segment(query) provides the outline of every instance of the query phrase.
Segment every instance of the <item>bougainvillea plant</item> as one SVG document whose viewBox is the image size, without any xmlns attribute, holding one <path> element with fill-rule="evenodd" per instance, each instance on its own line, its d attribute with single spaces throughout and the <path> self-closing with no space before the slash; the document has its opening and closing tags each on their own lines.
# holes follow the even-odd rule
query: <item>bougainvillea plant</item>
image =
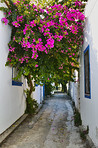
<svg viewBox="0 0 98 148">
<path fill-rule="evenodd" d="M 28 81 L 28 84 L 30 88 L 29 93 L 28 93 L 30 98 L 33 90 L 32 79 L 34 79 L 36 83 L 48 81 L 53 80 L 51 81 L 55 81 L 60 78 L 60 79 L 73 80 L 73 71 L 78 68 L 78 64 L 77 59 L 79 54 L 79 50 L 82 43 L 83 37 L 83 27 L 84 15 L 81 11 L 82 6 L 82 2 L 77 0 L 73 3 L 71 9 L 64 4 L 62 5 L 56 2 L 49 6 L 44 7 L 44 8 L 40 6 L 29 0 L 20 0 L 13 2 L 11 0 L 7 0 L 6 3 L 8 7 L 7 8 L 1 7 L 0 9 L 4 11 L 5 17 L 1 20 L 5 25 L 9 24 L 12 28 L 11 39 L 9 43 L 9 52 L 7 61 L 6 65 L 17 68 L 18 72 L 17 78 L 22 75 L 26 77 Z"/>
</svg>

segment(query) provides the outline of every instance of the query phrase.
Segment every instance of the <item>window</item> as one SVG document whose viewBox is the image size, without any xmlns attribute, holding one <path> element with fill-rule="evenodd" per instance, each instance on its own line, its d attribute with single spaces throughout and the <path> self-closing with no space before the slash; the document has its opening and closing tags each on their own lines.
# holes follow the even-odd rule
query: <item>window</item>
<svg viewBox="0 0 98 148">
<path fill-rule="evenodd" d="M 17 80 L 17 81 L 13 79 L 17 76 L 18 72 L 16 68 L 12 68 L 12 85 L 18 86 L 22 86 L 23 82 L 22 84 L 22 77 Z"/>
<path fill-rule="evenodd" d="M 85 87 L 84 85 L 85 90 L 84 88 L 85 92 L 85 97 L 87 98 L 91 98 L 90 84 L 90 61 L 89 50 L 89 46 L 85 49 L 84 54 L 84 83 Z"/>
</svg>

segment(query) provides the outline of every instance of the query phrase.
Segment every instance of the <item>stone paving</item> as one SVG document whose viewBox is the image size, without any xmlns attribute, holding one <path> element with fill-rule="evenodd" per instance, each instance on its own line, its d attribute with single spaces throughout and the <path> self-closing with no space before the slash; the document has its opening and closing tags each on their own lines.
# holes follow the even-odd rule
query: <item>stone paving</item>
<svg viewBox="0 0 98 148">
<path fill-rule="evenodd" d="M 85 146 L 87 145 L 81 140 L 79 133 L 79 129 L 78 128 L 74 126 L 73 116 L 73 112 L 70 99 L 69 98 L 66 94 L 59 93 L 50 98 L 47 99 L 43 107 L 38 114 L 34 116 L 35 117 L 30 116 L 10 135 L 3 143 L 0 147 L 1 148 L 90 148 Z"/>
</svg>

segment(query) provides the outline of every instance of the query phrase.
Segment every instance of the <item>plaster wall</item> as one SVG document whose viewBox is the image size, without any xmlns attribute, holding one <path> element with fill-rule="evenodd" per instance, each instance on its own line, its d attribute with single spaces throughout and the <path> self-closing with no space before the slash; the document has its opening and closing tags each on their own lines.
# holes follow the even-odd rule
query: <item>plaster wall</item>
<svg viewBox="0 0 98 148">
<path fill-rule="evenodd" d="M 0 12 L 0 134 L 6 130 L 9 127 L 18 119 L 24 114 L 25 108 L 25 97 L 23 91 L 24 88 L 25 90 L 25 80 L 23 80 L 23 86 L 12 86 L 12 68 L 8 67 L 5 67 L 6 59 L 7 61 L 8 49 L 8 45 L 7 45 L 10 40 L 11 30 L 11 29 L 8 25 L 6 26 L 1 22 L 1 18 L 5 17 L 1 11 Z M 0 3 L 0 6 L 5 5 Z"/>
<path fill-rule="evenodd" d="M 86 18 L 85 22 L 84 37 L 84 41 L 83 48 L 81 52 L 80 69 L 80 109 L 82 121 L 83 125 L 86 126 L 88 125 L 89 127 L 89 135 L 92 140 L 97 147 L 98 145 L 98 1 L 94 0 L 89 0 L 85 9 L 85 14 Z M 85 98 L 84 89 L 84 51 L 87 47 L 89 44 L 90 56 L 90 72 L 91 90 L 91 99 Z"/>
<path fill-rule="evenodd" d="M 3 12 L 0 11 L 0 56 L 1 54 L 0 61 L 0 96 L 0 134 L 2 133 L 8 128 L 18 119 L 24 114 L 26 106 L 25 102 L 26 98 L 26 94 L 25 96 L 24 91 L 27 87 L 28 89 L 27 80 L 22 79 L 23 85 L 21 86 L 13 86 L 12 83 L 12 68 L 10 67 L 5 67 L 6 62 L 8 54 L 8 42 L 10 41 L 11 29 L 8 25 L 4 25 L 1 21 L 2 18 L 5 17 L 3 13 Z M 39 86 L 35 87 L 35 91 L 33 92 L 32 96 L 39 104 L 42 103 L 44 97 L 43 96 L 43 86 L 37 85 Z M 0 7 L 2 6 L 6 7 L 7 6 L 3 3 L 0 3 Z"/>
<path fill-rule="evenodd" d="M 33 95 L 33 97 L 38 103 L 38 104 L 42 103 L 43 99 L 43 86 L 39 85 L 35 87 L 35 90 L 32 95 Z"/>
<path fill-rule="evenodd" d="M 78 76 L 78 72 L 76 69 L 74 72 L 75 78 L 75 82 L 70 82 L 70 86 L 69 87 L 67 86 L 69 90 L 70 88 L 70 94 L 72 98 L 75 103 L 76 108 L 79 109 L 80 109 L 80 105 L 79 100 L 80 96 L 79 95 L 79 87 Z"/>
</svg>

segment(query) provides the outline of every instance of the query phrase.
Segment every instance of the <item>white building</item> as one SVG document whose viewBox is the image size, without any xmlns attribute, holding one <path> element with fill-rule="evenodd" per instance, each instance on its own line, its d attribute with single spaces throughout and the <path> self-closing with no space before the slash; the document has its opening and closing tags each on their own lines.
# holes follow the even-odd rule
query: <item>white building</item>
<svg viewBox="0 0 98 148">
<path fill-rule="evenodd" d="M 6 129 L 12 125 L 18 118 L 24 114 L 25 108 L 26 107 L 25 102 L 25 98 L 23 92 L 24 87 L 25 89 L 25 84 L 23 79 L 23 86 L 13 86 L 12 83 L 12 68 L 8 67 L 5 67 L 6 59 L 7 61 L 8 49 L 8 45 L 7 45 L 10 39 L 11 29 L 8 25 L 6 26 L 1 22 L 1 18 L 5 17 L 4 16 L 2 12 L 0 10 L 0 57 L 1 55 L 0 60 L 0 133 L 2 133 Z M 2 5 L 4 4 L 0 4 L 0 6 Z"/>
<path fill-rule="evenodd" d="M 89 136 L 92 140 L 96 147 L 97 145 L 98 147 L 98 36 L 98 0 L 88 0 L 88 1 L 85 8 L 85 12 L 86 20 L 85 18 L 84 36 L 84 40 L 83 47 L 81 51 L 80 62 L 80 112 L 83 126 L 85 127 L 89 126 Z M 72 97 L 77 103 L 78 99 L 75 94 L 77 94 L 76 85 L 76 84 L 71 82 L 71 87 L 70 85 L 71 91 L 71 95 Z"/>
<path fill-rule="evenodd" d="M 6 68 L 5 66 L 8 54 L 8 42 L 10 41 L 11 29 L 8 25 L 4 25 L 1 21 L 2 18 L 4 17 L 3 12 L 0 11 L 0 57 L 1 55 L 0 60 L 0 134 L 2 133 L 8 128 L 18 119 L 24 114 L 26 107 L 26 98 L 24 92 L 27 86 L 26 79 L 25 81 L 22 77 L 22 84 L 20 81 L 20 83 L 13 81 L 12 80 L 12 79 L 14 72 L 12 68 L 7 66 Z M 44 91 L 43 86 L 36 86 L 35 91 L 33 94 L 34 98 L 36 99 L 39 104 L 42 103 L 44 96 Z M 4 4 L 0 3 L 0 6 L 5 6 Z"/>
<path fill-rule="evenodd" d="M 75 103 L 76 107 L 79 109 L 81 116 L 82 121 L 82 125 L 85 127 L 89 126 L 89 136 L 95 145 L 96 146 L 98 146 L 98 36 L 98 0 L 88 0 L 88 1 L 85 8 L 85 12 L 86 20 L 85 18 L 84 36 L 84 40 L 83 47 L 81 51 L 80 60 L 80 96 L 79 93 L 79 86 L 77 82 L 76 83 L 70 82 L 70 94 Z M 77 75 L 75 71 L 76 78 L 77 80 Z M 67 88 L 69 87 L 68 85 Z"/>
<path fill-rule="evenodd" d="M 75 106 L 79 111 L 80 109 L 80 86 L 79 88 L 80 85 L 79 80 L 78 71 L 76 70 L 75 69 L 74 74 L 75 78 L 74 79 L 75 82 L 71 82 L 67 83 L 67 89 L 69 92 L 69 94 L 73 100 L 75 104 Z"/>
<path fill-rule="evenodd" d="M 44 88 L 45 90 L 44 86 L 38 85 L 36 85 L 35 90 L 32 95 L 32 99 L 33 97 L 36 101 L 37 99 L 38 104 L 41 104 L 43 101 L 45 96 L 45 92 Z"/>
<path fill-rule="evenodd" d="M 83 125 L 86 126 L 88 125 L 89 127 L 89 135 L 92 140 L 97 147 L 98 145 L 98 36 L 98 1 L 94 0 L 89 0 L 86 6 L 85 11 L 86 20 L 85 21 L 84 36 L 84 40 L 83 49 L 81 52 L 81 58 L 80 81 L 80 111 Z"/>
</svg>

